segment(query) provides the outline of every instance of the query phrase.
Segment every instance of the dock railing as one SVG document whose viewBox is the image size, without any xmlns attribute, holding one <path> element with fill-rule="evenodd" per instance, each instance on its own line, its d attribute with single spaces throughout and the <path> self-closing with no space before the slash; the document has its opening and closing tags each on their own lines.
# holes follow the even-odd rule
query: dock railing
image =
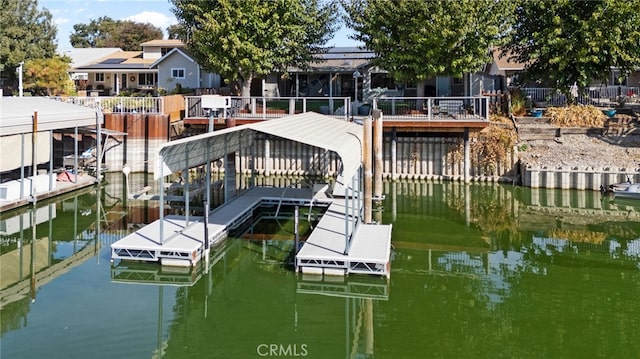
<svg viewBox="0 0 640 359">
<path fill-rule="evenodd" d="M 276 118 L 294 114 L 312 111 L 338 118 L 347 119 L 350 113 L 349 109 L 351 103 L 349 98 L 335 97 L 279 97 L 275 98 L 269 97 L 253 97 L 245 98 L 231 96 L 231 108 L 226 110 L 226 117 L 238 117 L 263 119 Z M 200 117 L 208 117 L 207 112 L 201 107 L 201 96 L 185 96 L 185 117 L 189 118 Z"/>
</svg>

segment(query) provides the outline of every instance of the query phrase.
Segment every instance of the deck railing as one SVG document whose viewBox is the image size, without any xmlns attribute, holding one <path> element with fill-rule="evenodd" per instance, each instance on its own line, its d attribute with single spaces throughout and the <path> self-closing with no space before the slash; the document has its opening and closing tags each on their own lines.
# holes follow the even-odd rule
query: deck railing
<svg viewBox="0 0 640 359">
<path fill-rule="evenodd" d="M 304 98 L 284 97 L 275 98 L 265 97 L 251 97 L 247 98 L 239 97 L 231 97 L 231 108 L 227 109 L 216 115 L 228 117 L 242 117 L 266 119 L 284 117 L 282 116 L 312 111 L 328 115 L 334 117 L 347 119 L 349 114 L 350 98 L 308 97 Z M 206 117 L 210 114 L 201 106 L 201 96 L 185 96 L 186 118 L 201 117 Z"/>
<path fill-rule="evenodd" d="M 348 98 L 311 97 L 303 98 L 294 98 L 284 97 L 278 98 L 256 97 L 245 98 L 237 97 L 231 97 L 232 107 L 224 112 L 215 114 L 216 116 L 233 117 L 258 118 L 264 119 L 275 118 L 302 112 L 312 111 L 347 120 L 356 117 L 369 115 L 371 109 L 380 109 L 385 116 L 391 116 L 395 119 L 418 120 L 489 120 L 489 98 L 484 96 L 468 97 L 396 97 L 374 98 L 371 104 L 355 104 Z M 206 117 L 210 115 L 202 108 L 200 96 L 185 96 L 186 118 Z"/>
<path fill-rule="evenodd" d="M 76 104 L 82 106 L 101 109 L 105 113 L 135 113 L 158 114 L 164 113 L 164 105 L 162 97 L 112 97 L 103 96 L 99 97 L 49 97 L 63 102 Z"/>
<path fill-rule="evenodd" d="M 440 121 L 444 119 L 459 120 L 480 120 L 489 121 L 489 98 L 484 96 L 459 96 L 455 97 L 396 97 L 374 98 L 373 105 L 373 109 L 380 109 L 385 116 L 393 116 L 394 119 L 429 120 L 436 120 Z"/>
<path fill-rule="evenodd" d="M 618 86 L 600 86 L 598 87 L 590 87 L 586 89 L 585 93 L 579 93 L 577 97 L 577 103 L 585 105 L 591 105 L 605 107 L 609 107 L 619 102 L 625 98 L 636 96 L 640 96 L 640 87 Z M 525 87 L 520 89 L 525 92 L 530 98 L 534 107 L 537 107 L 536 104 L 544 103 L 548 106 L 563 106 L 567 104 L 566 96 L 558 92 L 552 88 L 533 88 Z"/>
</svg>

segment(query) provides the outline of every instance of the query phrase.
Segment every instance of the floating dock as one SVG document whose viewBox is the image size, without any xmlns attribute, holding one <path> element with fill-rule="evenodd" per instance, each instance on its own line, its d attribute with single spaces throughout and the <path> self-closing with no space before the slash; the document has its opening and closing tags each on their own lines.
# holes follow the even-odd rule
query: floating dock
<svg viewBox="0 0 640 359">
<path fill-rule="evenodd" d="M 227 237 L 229 232 L 252 220 L 253 212 L 261 206 L 285 205 L 312 206 L 329 206 L 296 257 L 297 268 L 301 273 L 327 275 L 370 274 L 390 276 L 390 259 L 391 225 L 361 224 L 355 227 L 355 233 L 345 221 L 346 208 L 343 199 L 329 199 L 321 192 L 313 193 L 311 189 L 254 187 L 237 196 L 231 201 L 210 212 L 208 226 L 209 247 L 217 246 Z M 164 229 L 160 229 L 161 221 L 157 220 L 111 245 L 111 260 L 126 260 L 156 262 L 169 266 L 194 266 L 202 259 L 205 252 L 204 237 L 204 216 L 179 216 L 171 215 L 164 218 Z M 345 246 L 349 246 L 346 254 Z"/>
<path fill-rule="evenodd" d="M 161 220 L 157 220 L 116 242 L 111 245 L 111 260 L 131 260 L 155 262 L 159 261 L 162 265 L 179 266 L 193 266 L 201 260 L 205 249 L 204 236 L 204 216 L 182 216 L 170 215 Z M 209 247 L 217 246 L 227 237 L 228 233 L 251 219 L 254 210 L 267 205 L 291 205 L 308 206 L 316 203 L 320 204 L 323 200 L 313 197 L 312 189 L 261 187 L 253 187 L 237 196 L 227 203 L 210 212 L 208 224 L 208 235 Z M 161 231 L 162 222 L 164 226 Z"/>
<path fill-rule="evenodd" d="M 354 232 L 349 223 L 344 219 L 348 208 L 344 206 L 344 199 L 336 199 L 330 206 L 296 256 L 296 264 L 298 271 L 307 274 L 336 275 L 341 276 L 352 274 L 370 274 L 390 276 L 390 254 L 392 225 L 362 224 L 357 225 Z"/>
</svg>

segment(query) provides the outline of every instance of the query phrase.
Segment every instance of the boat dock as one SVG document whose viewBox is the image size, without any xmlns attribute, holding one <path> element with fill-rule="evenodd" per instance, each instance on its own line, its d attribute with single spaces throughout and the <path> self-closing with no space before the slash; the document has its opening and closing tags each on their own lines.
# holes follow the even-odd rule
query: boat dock
<svg viewBox="0 0 640 359">
<path fill-rule="evenodd" d="M 231 231 L 254 219 L 254 211 L 263 206 L 322 206 L 328 208 L 296 255 L 296 269 L 302 273 L 335 276 L 358 274 L 390 275 L 391 225 L 370 224 L 365 204 L 372 200 L 362 193 L 366 185 L 363 161 L 363 125 L 340 120 L 314 113 L 304 113 L 283 118 L 214 131 L 170 142 L 160 147 L 158 165 L 154 174 L 159 183 L 159 188 L 164 188 L 164 177 L 180 171 L 187 173 L 190 168 L 203 167 L 206 174 L 204 185 L 205 202 L 210 204 L 211 172 L 212 163 L 220 161 L 224 166 L 224 204 L 212 211 L 205 210 L 205 216 L 190 216 L 164 215 L 164 193 L 160 191 L 160 219 L 112 244 L 111 260 L 153 261 L 169 266 L 194 266 L 202 259 L 209 260 L 209 249 L 221 243 Z M 244 158 L 251 163 L 255 163 L 255 141 L 257 137 L 277 138 L 315 147 L 321 155 L 292 162 L 312 173 L 327 173 L 328 164 L 327 156 L 331 151 L 340 158 L 340 172 L 333 186 L 317 182 L 308 188 L 254 187 L 237 194 L 235 171 L 236 163 Z M 189 180 L 184 183 L 184 196 L 188 197 Z M 188 214 L 188 200 L 185 205 Z"/>
</svg>

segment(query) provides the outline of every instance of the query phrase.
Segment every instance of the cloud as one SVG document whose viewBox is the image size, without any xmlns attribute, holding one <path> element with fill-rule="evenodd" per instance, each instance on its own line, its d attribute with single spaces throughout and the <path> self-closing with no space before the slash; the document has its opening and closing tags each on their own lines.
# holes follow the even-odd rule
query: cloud
<svg viewBox="0 0 640 359">
<path fill-rule="evenodd" d="M 58 18 L 54 18 L 54 22 L 57 26 L 61 26 L 63 25 L 71 22 L 71 19 L 62 17 L 56 17 Z"/>
<path fill-rule="evenodd" d="M 158 27 L 164 31 L 169 25 L 176 24 L 177 20 L 173 17 L 168 16 L 159 12 L 149 11 L 145 11 L 126 17 L 120 20 L 127 20 L 142 23 L 149 23 L 157 27 Z"/>
</svg>

